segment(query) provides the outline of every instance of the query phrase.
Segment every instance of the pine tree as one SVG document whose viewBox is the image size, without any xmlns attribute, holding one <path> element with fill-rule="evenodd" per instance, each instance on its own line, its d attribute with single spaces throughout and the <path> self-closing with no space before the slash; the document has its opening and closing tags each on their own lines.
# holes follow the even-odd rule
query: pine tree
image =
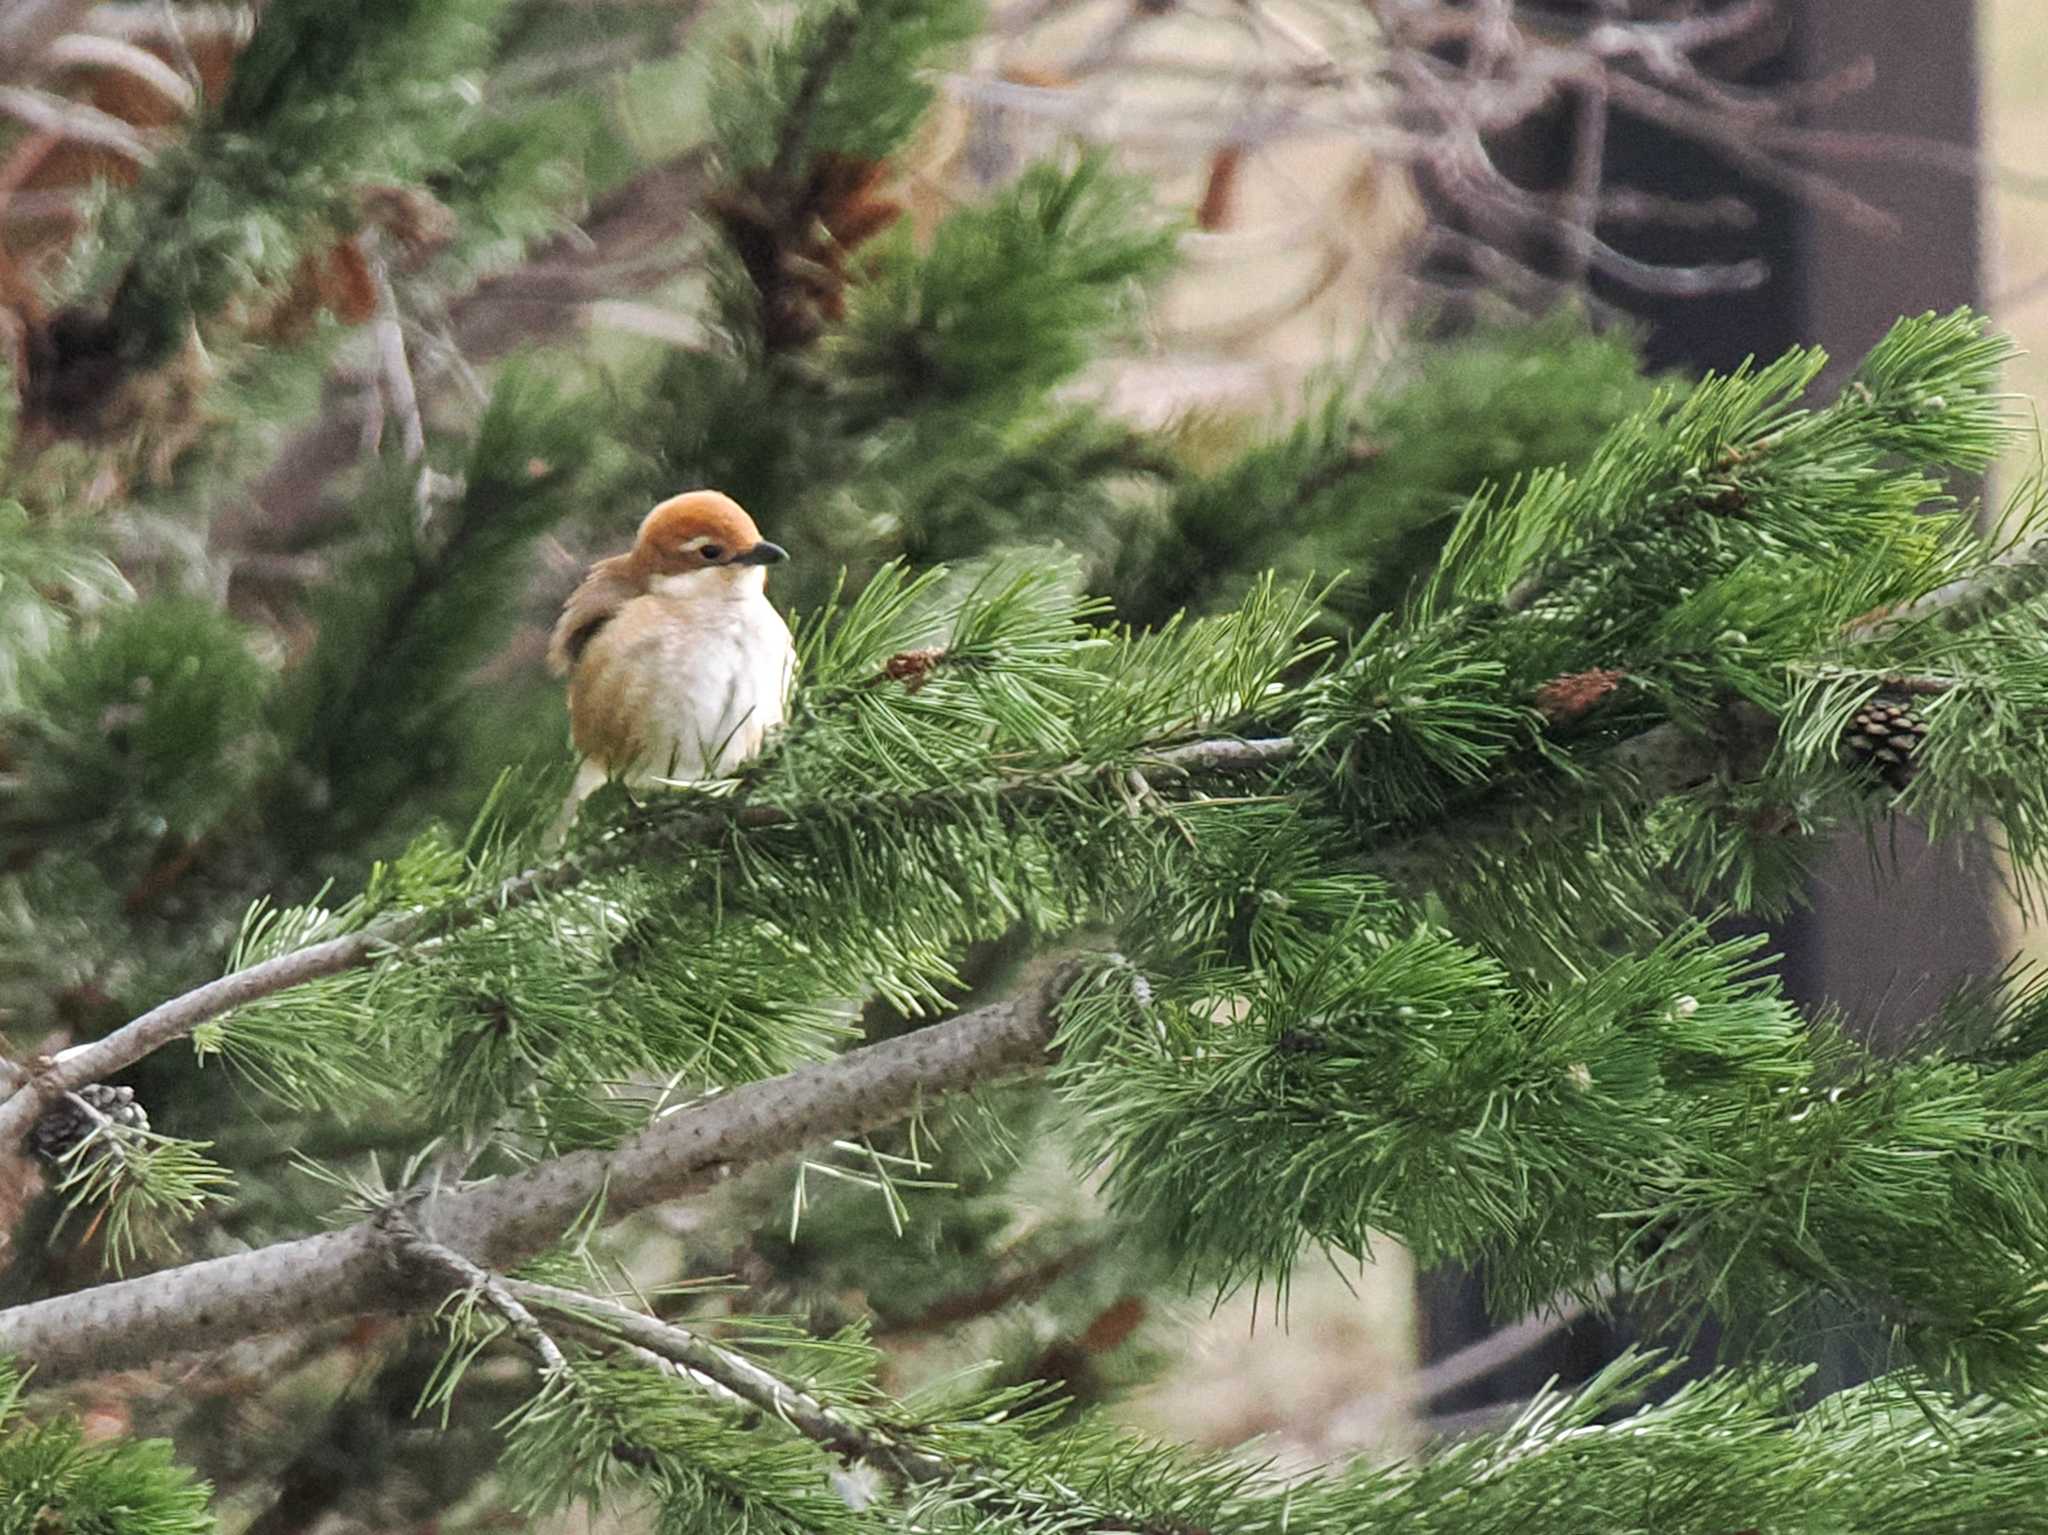
<svg viewBox="0 0 2048 1535">
<path fill-rule="evenodd" d="M 2025 891 L 2048 843 L 2036 720 L 2048 705 L 2041 510 L 2025 496 L 1989 535 L 1952 488 L 2008 446 L 2002 342 L 1970 313 L 1905 318 L 1829 399 L 1817 350 L 1694 383 L 1641 381 L 1626 345 L 1563 318 L 1419 347 L 1386 377 L 1335 381 L 1269 434 L 1140 431 L 1073 386 L 1130 332 L 1175 257 L 1175 227 L 1107 156 L 1064 150 L 919 229 L 902 204 L 938 61 L 976 33 L 978 12 L 954 0 L 807 4 L 785 28 L 674 44 L 671 8 L 617 6 L 613 83 L 558 68 L 558 7 L 270 3 L 246 39 L 173 29 L 152 57 L 197 79 L 194 120 L 123 170 L 80 230 L 9 256 L 16 418 L 0 455 L 0 951 L 6 956 L 0 1530 L 300 1530 L 334 1513 L 447 1526 L 589 1504 L 674 1530 L 1283 1531 L 2048 1528 L 2040 1486 L 2048 1333 L 2048 989 L 2027 973 L 1946 1001 L 1908 1050 L 1882 1057 L 1782 996 L 1756 943 L 1712 939 L 1711 914 L 1782 910 L 1828 835 L 1912 812 L 1943 837 L 1996 825 Z M 1630 1315 L 1667 1344 L 1417 1460 L 1296 1476 L 1138 1439 L 1099 1408 L 1171 1329 L 1137 1324 L 1153 1297 L 1286 1292 L 1303 1261 L 1367 1259 L 1376 1239 L 1486 1268 L 1501 1315 L 1578 1302 Z M 792 549 L 801 682 L 774 746 L 733 781 L 590 799 L 564 849 L 543 838 L 569 773 L 559 707 L 528 642 L 579 559 L 618 547 L 651 497 L 693 482 L 729 489 Z M 690 343 L 588 348 L 538 298 L 588 303 L 616 282 L 675 283 L 704 322 Z M 1798 1350 L 1843 1321 L 1883 1337 L 1869 1385 L 1814 1400 Z M 902 1340 L 995 1316 L 973 1369 L 921 1369 Z M 89 1422 L 59 1390 L 119 1372 L 144 1380 Z M 1723 1352 L 1703 1381 L 1669 1384 L 1711 1320 Z M 669 102 L 656 138 L 617 101 Z"/>
</svg>

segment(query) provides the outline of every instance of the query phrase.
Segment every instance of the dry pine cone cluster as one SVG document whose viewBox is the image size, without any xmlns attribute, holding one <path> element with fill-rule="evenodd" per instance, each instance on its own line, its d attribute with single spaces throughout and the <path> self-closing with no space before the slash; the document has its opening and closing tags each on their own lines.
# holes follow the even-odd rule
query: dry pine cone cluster
<svg viewBox="0 0 2048 1535">
<path fill-rule="evenodd" d="M 1858 711 L 1841 739 L 1848 759 L 1872 767 L 1887 786 L 1896 791 L 1904 790 L 1916 770 L 1918 751 L 1929 730 L 1925 719 L 1900 700 L 1878 697 Z"/>
<path fill-rule="evenodd" d="M 149 1123 L 146 1111 L 135 1100 L 133 1088 L 90 1083 L 58 1101 L 39 1118 L 30 1134 L 31 1147 L 40 1156 L 52 1162 L 60 1160 L 99 1130 L 99 1119 L 72 1099 L 76 1097 L 114 1125 L 130 1129 L 147 1130 Z"/>
</svg>

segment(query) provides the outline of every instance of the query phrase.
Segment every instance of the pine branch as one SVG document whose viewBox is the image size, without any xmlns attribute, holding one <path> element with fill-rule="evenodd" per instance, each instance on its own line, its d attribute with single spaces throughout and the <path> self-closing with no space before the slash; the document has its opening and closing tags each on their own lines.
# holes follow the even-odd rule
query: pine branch
<svg viewBox="0 0 2048 1535">
<path fill-rule="evenodd" d="M 1673 722 L 1658 723 L 1613 746 L 1599 757 L 1597 765 L 1623 782 L 1630 804 L 1643 806 L 1699 786 L 1724 773 L 1740 780 L 1753 776 L 1769 756 L 1781 724 L 1754 706 L 1738 703 L 1726 707 L 1713 735 L 1703 740 L 1699 731 Z M 1395 834 L 1367 854 L 1371 868 L 1410 888 L 1428 889 L 1441 882 L 1449 851 L 1516 846 L 1519 830 L 1533 820 L 1556 823 L 1555 807 L 1529 804 L 1525 785 L 1502 784 L 1461 801 L 1426 828 Z"/>
<path fill-rule="evenodd" d="M 619 838 L 592 851 L 521 873 L 482 896 L 445 909 L 411 912 L 373 922 L 359 930 L 244 968 L 157 1005 L 101 1039 L 65 1050 L 39 1064 L 30 1062 L 24 1082 L 0 1103 L 0 1146 L 24 1136 L 45 1102 L 88 1083 L 103 1080 L 238 1007 L 374 963 L 426 940 L 444 937 L 626 865 L 659 848 L 715 843 L 731 834 L 789 826 L 805 814 L 834 817 L 846 809 L 832 804 L 801 811 L 768 804 L 743 804 L 734 809 L 697 812 L 659 822 L 645 839 Z M 1172 777 L 1244 772 L 1284 760 L 1293 750 L 1290 742 L 1213 740 L 1166 748 L 1143 757 L 1149 772 Z M 1044 794 L 1057 785 L 1034 779 L 1018 781 L 1011 793 Z M 1072 777 L 1095 771 L 1080 767 Z"/>
<path fill-rule="evenodd" d="M 662 848 L 713 844 L 732 834 L 789 826 L 808 813 L 834 818 L 850 807 L 825 805 L 801 808 L 743 803 L 735 809 L 697 812 L 660 821 L 645 842 L 624 836 L 590 853 L 527 871 L 486 894 L 444 910 L 415 912 L 375 922 L 359 931 L 259 963 L 170 999 L 97 1041 L 68 1049 L 26 1072 L 26 1082 L 0 1103 L 0 1145 L 25 1135 L 44 1101 L 91 1082 L 103 1080 L 239 1006 L 365 966 L 431 937 L 444 936 L 578 884 Z M 1731 763 L 1752 771 L 1767 753 L 1778 725 L 1750 705 L 1728 710 L 1720 755 L 1702 749 L 1696 732 L 1667 721 L 1644 730 L 1607 753 L 1606 764 L 1626 774 L 1644 803 L 1695 786 Z M 1445 829 L 1395 835 L 1367 853 L 1373 866 L 1400 880 L 1427 882 L 1447 838 L 1466 846 L 1509 837 L 1525 811 L 1512 796 L 1502 796 L 1495 807 L 1467 803 Z M 1253 773 L 1287 763 L 1297 752 L 1293 740 L 1279 737 L 1254 740 L 1218 737 L 1135 754 L 1149 782 Z M 1980 580 L 1957 583 L 1916 610 L 1921 616 L 1942 604 L 1975 605 L 1985 601 L 1987 588 L 2010 582 L 2029 567 L 2007 564 Z M 1020 796 L 1047 793 L 1051 783 L 1037 778 L 1019 780 L 1006 791 Z M 1106 770 L 1077 767 L 1069 779 Z"/>
<path fill-rule="evenodd" d="M 866 1461 L 912 1482 L 944 1480 L 953 1472 L 942 1457 L 909 1444 L 890 1434 L 855 1422 L 744 1357 L 673 1324 L 581 1292 L 534 1282 L 507 1280 L 503 1286 L 514 1297 L 561 1314 L 573 1328 L 602 1341 L 620 1341 L 711 1383 L 720 1391 L 787 1424 L 828 1451 L 850 1461 Z"/>
<path fill-rule="evenodd" d="M 1877 637 L 1919 620 L 1933 619 L 1950 629 L 1962 630 L 1998 612 L 2029 601 L 2048 588 L 2048 535 L 2023 539 L 2003 552 L 1987 568 L 1896 611 L 1882 610 L 1869 615 L 1852 631 L 1856 638 Z"/>
<path fill-rule="evenodd" d="M 79 1087 L 109 1077 L 238 1006 L 376 962 L 390 950 L 479 922 L 493 912 L 511 909 L 581 881 L 588 871 L 578 863 L 564 862 L 526 873 L 499 886 L 488 898 L 444 912 L 415 912 L 377 922 L 351 933 L 246 968 L 164 1002 L 99 1040 L 65 1050 L 38 1066 L 32 1063 L 25 1083 L 0 1105 L 0 1145 L 11 1145 L 25 1135 L 48 1101 Z"/>
<path fill-rule="evenodd" d="M 502 1269 L 549 1246 L 596 1206 L 608 1222 L 653 1204 L 703 1191 L 757 1164 L 821 1140 L 851 1137 L 891 1122 L 941 1096 L 1028 1071 L 1041 1064 L 1064 981 L 1055 977 L 950 1020 L 774 1079 L 748 1084 L 663 1118 L 614 1150 L 567 1155 L 512 1178 L 440 1194 L 430 1210 L 436 1240 L 483 1268 Z M 397 1251 L 389 1223 L 380 1220 L 0 1311 L 0 1352 L 35 1366 L 38 1386 L 222 1345 L 263 1332 L 366 1313 L 413 1310 L 437 1303 L 446 1288 L 424 1283 Z"/>
<path fill-rule="evenodd" d="M 552 1392 L 604 1425 L 609 1457 L 646 1470 L 661 1464 L 661 1451 L 636 1434 L 631 1420 L 585 1372 L 579 1372 L 537 1317 L 514 1292 L 516 1286 L 424 1234 L 406 1203 L 389 1206 L 379 1216 L 395 1237 L 401 1259 L 443 1283 L 452 1277 L 500 1319 L 509 1332 L 541 1363 L 541 1390 L 514 1415 L 535 1414 Z M 744 1520 L 752 1492 L 742 1484 L 718 1487 L 718 1502 Z M 460 1374 L 444 1372 L 429 1390 L 430 1398 L 453 1392 Z"/>
<path fill-rule="evenodd" d="M 172 1458 L 169 1442 L 87 1436 L 78 1420 L 66 1418 L 48 1422 L 24 1421 L 18 1410 L 23 1381 L 16 1369 L 0 1363 L 0 1526 L 10 1534 L 91 1531 L 122 1535 L 216 1535 L 218 1526 L 209 1504 L 211 1490 Z"/>
<path fill-rule="evenodd" d="M 1205 1527 L 1168 1517 L 1147 1516 L 1109 1507 L 1057 1479 L 1020 1476 L 993 1461 L 934 1449 L 912 1430 L 857 1421 L 735 1352 L 721 1348 L 680 1327 L 578 1291 L 522 1281 L 505 1281 L 501 1287 L 512 1297 L 560 1313 L 576 1328 L 600 1342 L 620 1343 L 653 1365 L 669 1364 L 781 1422 L 844 1462 L 870 1465 L 909 1486 L 946 1487 L 987 1514 L 1009 1514 L 1029 1519 L 1056 1511 L 1062 1529 L 1106 1535 L 1209 1535 Z"/>
<path fill-rule="evenodd" d="M 774 155 L 767 170 L 770 184 L 786 186 L 796 171 L 823 94 L 836 69 L 850 54 L 859 36 L 863 16 L 857 6 L 838 10 L 825 19 L 813 41 L 778 135 Z"/>
</svg>

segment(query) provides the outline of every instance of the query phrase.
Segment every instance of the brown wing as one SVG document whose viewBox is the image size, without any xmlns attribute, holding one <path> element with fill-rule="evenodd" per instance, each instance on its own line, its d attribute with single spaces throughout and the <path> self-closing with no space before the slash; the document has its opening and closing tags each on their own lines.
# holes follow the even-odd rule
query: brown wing
<svg viewBox="0 0 2048 1535">
<path fill-rule="evenodd" d="M 625 603 L 644 593 L 646 587 L 632 572 L 629 555 L 621 555 L 598 561 L 569 598 L 551 636 L 548 654 L 549 668 L 557 675 L 568 675 L 593 637 L 613 618 Z"/>
<path fill-rule="evenodd" d="M 658 604 L 643 595 L 622 605 L 594 629 L 575 664 L 567 695 L 572 737 L 582 755 L 613 773 L 630 773 L 641 767 L 652 745 L 675 726 L 662 718 L 673 650 L 680 636 Z"/>
</svg>

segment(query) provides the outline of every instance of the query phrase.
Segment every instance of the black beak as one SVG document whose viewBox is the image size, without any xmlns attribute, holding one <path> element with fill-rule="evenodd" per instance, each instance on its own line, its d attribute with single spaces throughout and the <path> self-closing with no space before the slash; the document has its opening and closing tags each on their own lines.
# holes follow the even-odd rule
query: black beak
<svg viewBox="0 0 2048 1535">
<path fill-rule="evenodd" d="M 766 566 L 782 562 L 789 558 L 787 551 L 772 542 L 762 541 L 743 553 L 734 556 L 730 563 L 736 565 Z"/>
</svg>

